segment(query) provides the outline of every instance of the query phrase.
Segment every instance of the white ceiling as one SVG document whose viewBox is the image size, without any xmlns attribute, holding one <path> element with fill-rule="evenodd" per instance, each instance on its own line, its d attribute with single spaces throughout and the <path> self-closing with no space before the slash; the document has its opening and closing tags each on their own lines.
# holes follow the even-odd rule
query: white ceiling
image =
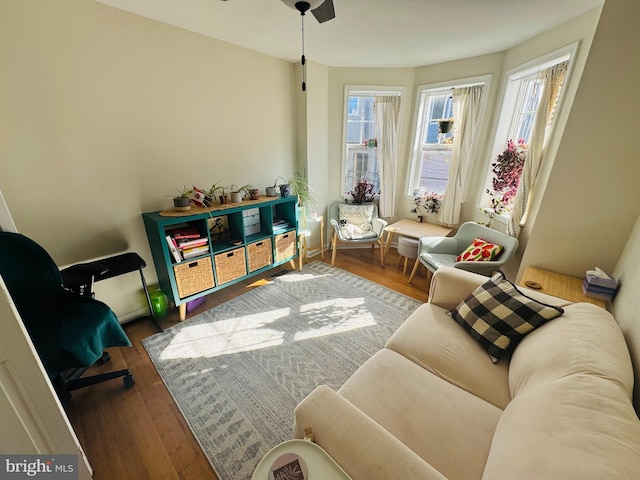
<svg viewBox="0 0 640 480">
<path fill-rule="evenodd" d="M 320 25 L 310 13 L 305 16 L 305 49 L 307 59 L 327 66 L 344 67 L 415 67 L 502 51 L 602 4 L 605 0 L 334 0 L 336 18 Z M 300 14 L 277 0 L 95 0 L 101 3 L 292 62 L 299 62 L 301 51 Z"/>
</svg>

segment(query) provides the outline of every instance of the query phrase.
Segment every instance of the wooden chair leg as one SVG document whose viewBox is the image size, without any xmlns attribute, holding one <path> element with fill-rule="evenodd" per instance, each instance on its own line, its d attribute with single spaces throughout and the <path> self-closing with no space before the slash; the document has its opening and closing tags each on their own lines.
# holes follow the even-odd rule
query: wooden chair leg
<svg viewBox="0 0 640 480">
<path fill-rule="evenodd" d="M 416 258 L 413 268 L 410 275 L 408 283 L 411 284 L 417 272 L 420 265 L 420 261 L 419 258 Z"/>
<path fill-rule="evenodd" d="M 408 257 L 404 257 L 403 273 L 403 277 L 406 273 L 408 261 Z"/>
<path fill-rule="evenodd" d="M 331 266 L 334 266 L 335 264 L 336 255 L 337 251 L 337 234 L 335 231 L 332 237 L 332 249 Z"/>
</svg>

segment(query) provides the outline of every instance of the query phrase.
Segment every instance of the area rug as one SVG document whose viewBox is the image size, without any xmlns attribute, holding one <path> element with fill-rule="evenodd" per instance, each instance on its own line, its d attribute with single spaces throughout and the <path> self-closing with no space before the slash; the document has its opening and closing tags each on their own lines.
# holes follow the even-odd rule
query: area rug
<svg viewBox="0 0 640 480">
<path fill-rule="evenodd" d="M 421 303 L 355 275 L 319 261 L 305 266 L 303 270 L 275 277 L 268 283 L 146 339 L 143 343 L 159 373 L 188 423 L 220 480 L 249 479 L 262 456 L 278 443 L 292 438 L 293 412 L 296 405 L 318 385 L 325 384 L 337 389 L 373 354 L 383 346 L 391 335 Z"/>
</svg>

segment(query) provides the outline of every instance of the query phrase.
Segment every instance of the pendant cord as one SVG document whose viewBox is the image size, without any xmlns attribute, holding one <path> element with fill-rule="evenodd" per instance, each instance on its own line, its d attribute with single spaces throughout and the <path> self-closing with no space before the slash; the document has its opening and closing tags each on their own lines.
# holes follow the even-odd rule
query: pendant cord
<svg viewBox="0 0 640 480">
<path fill-rule="evenodd" d="M 305 46 L 304 23 L 305 12 L 301 12 L 301 25 L 302 47 L 302 51 L 301 62 L 303 71 L 302 90 L 303 92 L 306 91 L 306 69 Z"/>
</svg>

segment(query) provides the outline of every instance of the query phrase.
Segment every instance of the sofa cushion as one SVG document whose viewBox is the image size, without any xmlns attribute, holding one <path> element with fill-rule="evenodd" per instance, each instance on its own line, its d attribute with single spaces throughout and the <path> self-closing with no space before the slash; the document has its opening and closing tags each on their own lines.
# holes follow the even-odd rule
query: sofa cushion
<svg viewBox="0 0 640 480">
<path fill-rule="evenodd" d="M 399 354 L 387 349 L 382 349 L 365 362 L 345 383 L 339 390 L 340 394 L 450 480 L 461 479 L 481 479 L 493 434 L 502 410 L 436 376 Z"/>
<path fill-rule="evenodd" d="M 481 238 L 475 238 L 472 242 L 461 254 L 456 257 L 456 262 L 465 261 L 492 261 L 499 257 L 499 256 L 505 248 L 500 245 L 487 241 Z"/>
<path fill-rule="evenodd" d="M 623 387 L 598 376 L 585 374 L 575 374 L 538 385 L 515 397 L 506 408 L 496 429 L 484 473 L 484 480 L 525 479 L 565 480 L 570 479 L 594 480 L 598 479 L 637 479 L 640 471 L 640 422 Z"/>
<path fill-rule="evenodd" d="M 498 272 L 489 280 L 475 290 L 450 313 L 487 351 L 492 361 L 497 362 L 503 354 L 517 343 L 520 339 L 539 326 L 563 314 L 563 309 L 541 303 L 523 294 L 510 282 L 505 279 L 502 272 Z"/>
<path fill-rule="evenodd" d="M 354 239 L 373 238 L 377 236 L 372 226 L 373 212 L 373 205 L 339 204 L 339 223 L 341 236 L 345 239 Z"/>
<path fill-rule="evenodd" d="M 462 326 L 451 319 L 445 308 L 430 303 L 419 306 L 403 323 L 387 342 L 386 347 L 402 355 L 428 371 L 500 408 L 504 408 L 510 400 L 508 380 L 508 362 L 501 362 L 497 365 L 493 364 L 486 352 L 470 335 L 466 334 Z"/>
</svg>

